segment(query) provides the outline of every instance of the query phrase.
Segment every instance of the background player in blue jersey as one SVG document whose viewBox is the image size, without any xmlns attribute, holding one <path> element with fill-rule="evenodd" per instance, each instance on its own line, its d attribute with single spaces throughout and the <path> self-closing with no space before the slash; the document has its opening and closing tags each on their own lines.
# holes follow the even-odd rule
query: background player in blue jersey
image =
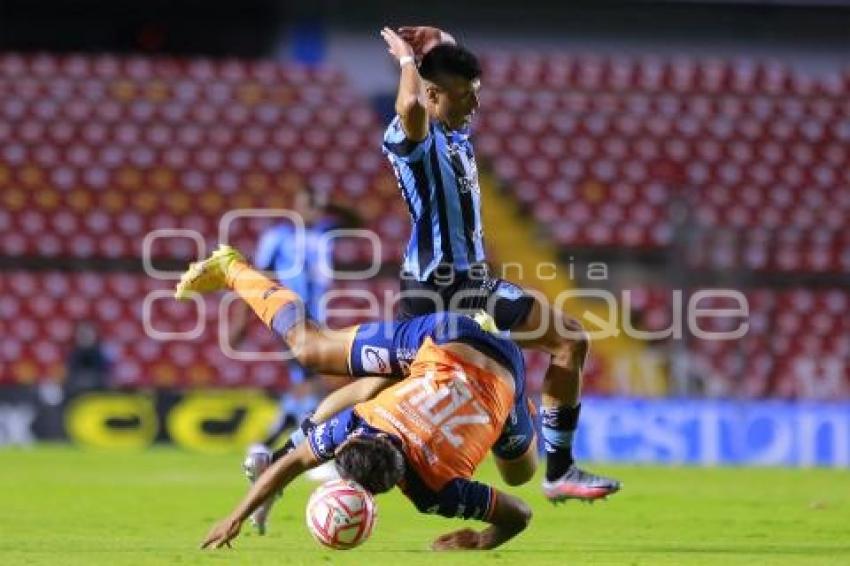
<svg viewBox="0 0 850 566">
<path fill-rule="evenodd" d="M 292 290 L 302 298 L 307 312 L 311 318 L 321 323 L 325 322 L 325 311 L 322 298 L 330 288 L 332 281 L 327 269 L 321 266 L 332 266 L 333 252 L 331 240 L 322 241 L 322 234 L 336 227 L 339 221 L 336 217 L 326 212 L 326 196 L 319 191 L 307 190 L 296 194 L 293 211 L 301 217 L 304 227 L 303 238 L 296 236 L 296 225 L 288 221 L 271 226 L 261 234 L 253 260 L 254 267 L 273 276 L 279 282 Z M 273 449 L 284 429 L 300 422 L 314 409 L 325 392 L 316 378 L 295 359 L 288 362 L 289 388 L 281 394 L 278 416 L 261 444 Z M 238 345 L 244 338 L 249 318 L 245 303 L 237 303 L 232 320 L 230 336 L 231 344 Z"/>
<path fill-rule="evenodd" d="M 328 206 L 325 193 L 314 190 L 306 190 L 296 194 L 293 210 L 302 218 L 304 233 L 300 236 L 295 233 L 300 227 L 289 221 L 273 225 L 261 234 L 253 262 L 257 269 L 273 275 L 278 282 L 293 290 L 303 301 L 307 315 L 321 325 L 325 322 L 326 316 L 323 298 L 331 286 L 332 280 L 328 268 L 333 265 L 333 239 L 323 239 L 324 233 L 341 225 L 356 225 L 356 219 L 350 213 Z M 343 385 L 347 380 L 340 376 L 315 375 L 295 359 L 288 361 L 289 388 L 281 394 L 277 417 L 261 442 L 250 447 L 243 463 L 243 469 L 251 481 L 254 477 L 253 469 L 255 460 L 268 460 L 284 430 L 303 421 L 316 407 L 319 401 L 326 393 Z M 244 303 L 236 303 L 231 327 L 230 340 L 234 346 L 243 341 L 248 320 L 248 313 Z M 273 500 L 267 505 L 260 507 L 251 519 L 260 533 L 265 532 L 266 522 Z M 311 471 L 310 478 L 319 481 L 330 479 L 335 475 L 333 468 L 325 466 Z"/>
<path fill-rule="evenodd" d="M 392 166 L 411 215 L 413 226 L 403 265 L 400 316 L 407 318 L 445 309 L 464 310 L 486 309 L 493 317 L 499 329 L 517 331 L 516 342 L 524 347 L 546 350 L 552 357 L 544 379 L 541 414 L 543 436 L 547 457 L 544 492 L 550 500 L 601 498 L 620 489 L 617 481 L 583 471 L 574 464 L 572 443 L 580 412 L 582 372 L 589 348 L 589 339 L 578 322 L 507 281 L 490 276 L 486 262 L 481 217 L 478 173 L 468 129 L 479 104 L 481 69 L 475 54 L 457 45 L 446 33 L 431 27 L 407 27 L 395 31 L 386 27 L 381 32 L 390 52 L 398 61 L 401 72 L 395 108 L 397 115 L 385 132 L 383 149 Z"/>
</svg>

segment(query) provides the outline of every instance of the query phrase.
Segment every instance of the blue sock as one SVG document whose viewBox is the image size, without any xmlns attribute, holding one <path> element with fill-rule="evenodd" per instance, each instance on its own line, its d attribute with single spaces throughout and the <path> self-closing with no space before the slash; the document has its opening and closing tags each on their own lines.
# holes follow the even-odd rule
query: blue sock
<svg viewBox="0 0 850 566">
<path fill-rule="evenodd" d="M 542 435 L 547 456 L 546 467 L 546 479 L 552 481 L 562 476 L 573 464 L 572 446 L 581 406 L 580 404 L 575 407 L 546 407 L 541 409 Z"/>
<path fill-rule="evenodd" d="M 280 337 L 285 339 L 288 331 L 305 318 L 305 312 L 304 305 L 299 299 L 281 306 L 271 319 L 270 329 Z"/>
</svg>

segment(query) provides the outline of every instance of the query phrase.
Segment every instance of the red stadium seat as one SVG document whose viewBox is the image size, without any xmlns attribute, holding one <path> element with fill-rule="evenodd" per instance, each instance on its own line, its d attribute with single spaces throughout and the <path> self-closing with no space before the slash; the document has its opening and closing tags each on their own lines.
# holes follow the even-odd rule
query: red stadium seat
<svg viewBox="0 0 850 566">
<path fill-rule="evenodd" d="M 281 362 L 230 360 L 218 344 L 219 302 L 213 296 L 204 301 L 204 317 L 193 303 L 179 303 L 167 297 L 174 281 L 160 281 L 141 274 L 84 272 L 80 273 L 11 271 L 0 280 L 0 318 L 5 337 L 0 346 L 0 383 L 57 379 L 62 377 L 60 370 L 71 348 L 75 324 L 82 321 L 94 322 L 115 360 L 114 384 L 123 387 L 163 386 L 186 387 L 199 385 L 231 387 L 238 386 L 281 388 L 286 386 L 287 373 Z M 366 304 L 359 294 L 336 299 L 354 310 L 332 322 L 347 325 L 393 315 L 384 311 L 388 291 L 397 290 L 397 279 L 379 278 L 363 282 L 339 282 L 337 290 L 359 290 L 371 292 L 376 298 L 377 313 L 363 310 Z M 257 324 L 258 337 L 245 347 L 256 346 L 260 352 L 279 352 L 280 344 L 270 332 Z M 203 331 L 196 338 L 160 339 L 156 333 L 191 332 L 200 323 Z M 149 318 L 145 318 L 143 306 L 148 292 L 164 291 L 166 295 L 150 303 Z"/>
<path fill-rule="evenodd" d="M 849 325 L 843 310 L 850 302 L 850 293 L 843 289 L 812 290 L 798 287 L 784 292 L 766 287 L 747 291 L 749 332 L 738 340 L 728 341 L 691 339 L 686 342 L 692 362 L 690 372 L 706 385 L 708 395 L 741 398 L 770 397 L 837 400 L 850 398 L 850 378 L 845 361 L 850 350 Z M 664 329 L 669 323 L 671 310 L 669 290 L 656 287 L 631 288 L 632 321 L 637 328 L 645 330 Z M 715 331 L 728 330 L 738 322 L 731 320 L 701 323 L 701 328 Z M 700 308 L 722 308 L 731 306 L 717 300 L 707 300 L 700 303 Z"/>
<path fill-rule="evenodd" d="M 638 185 L 658 180 L 688 183 L 687 202 L 699 225 L 713 229 L 734 228 L 741 235 L 733 247 L 749 242 L 748 232 L 766 227 L 777 231 L 773 239 L 794 227 L 810 229 L 818 226 L 838 235 L 848 221 L 850 191 L 835 188 L 850 181 L 847 151 L 835 141 L 850 141 L 850 129 L 834 118 L 842 113 L 832 97 L 847 95 L 848 82 L 833 74 L 816 79 L 800 74 L 779 61 L 744 59 L 645 58 L 631 59 L 576 55 L 526 53 L 514 55 L 495 54 L 485 57 L 485 68 L 492 71 L 477 135 L 479 151 L 493 162 L 497 174 L 514 186 L 518 201 L 530 204 L 562 246 L 664 247 L 672 234 L 669 215 L 636 213 L 647 220 L 646 230 L 631 229 L 625 234 L 607 235 L 607 228 L 591 226 L 608 221 L 592 216 L 571 218 L 575 227 L 563 227 L 563 216 L 554 213 L 561 201 L 545 188 L 555 178 L 575 190 L 571 207 L 587 198 L 579 189 L 585 183 L 595 183 L 604 186 L 626 181 Z M 752 246 L 733 253 L 753 269 L 826 273 L 846 271 L 850 253 L 843 248 L 807 240 L 793 246 Z M 706 254 L 708 263 L 729 256 L 720 250 Z M 712 204 L 718 192 L 727 196 L 720 209 Z M 601 155 L 614 157 L 616 168 Z"/>
<path fill-rule="evenodd" d="M 4 139 L 0 165 L 25 185 L 37 184 L 47 190 L 41 200 L 21 202 L 28 210 L 19 227 L 0 221 L 0 244 L 3 254 L 115 258 L 140 257 L 139 239 L 152 225 L 157 210 L 167 206 L 175 216 L 169 227 L 177 227 L 185 216 L 195 213 L 191 225 L 209 238 L 220 216 L 231 208 L 264 206 L 262 196 L 281 199 L 275 176 L 296 173 L 285 195 L 306 185 L 320 169 L 336 176 L 326 188 L 359 197 L 368 192 L 393 203 L 398 196 L 374 191 L 372 174 L 383 168 L 378 144 L 380 125 L 366 100 L 339 96 L 343 75 L 335 70 L 238 61 L 148 59 L 144 57 L 86 56 L 57 57 L 49 55 L 27 56 L 8 54 L 0 56 L 0 82 L 11 90 L 0 105 L 0 139 Z M 38 227 L 54 220 L 63 238 L 49 238 Z M 185 246 L 161 246 L 156 250 L 169 258 L 186 251 Z M 86 212 L 96 206 L 112 219 L 124 213 L 118 225 Z M 385 262 L 398 260 L 399 245 L 386 246 Z M 345 149 L 342 153 L 325 151 L 331 143 Z M 297 131 L 308 131 L 305 145 Z M 159 191 L 169 191 L 169 198 L 160 200 Z M 348 152 L 362 149 L 355 161 Z"/>
</svg>

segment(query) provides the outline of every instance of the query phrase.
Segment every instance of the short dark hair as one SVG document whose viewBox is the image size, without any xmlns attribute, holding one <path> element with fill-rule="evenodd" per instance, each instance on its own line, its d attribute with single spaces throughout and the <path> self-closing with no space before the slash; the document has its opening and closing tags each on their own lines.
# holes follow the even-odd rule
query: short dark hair
<svg viewBox="0 0 850 566">
<path fill-rule="evenodd" d="M 470 81 L 480 77 L 482 73 L 481 67 L 477 57 L 470 51 L 460 46 L 449 44 L 441 44 L 434 47 L 424 55 L 419 66 L 419 73 L 422 78 L 432 82 L 437 82 L 439 77 L 447 75 L 457 76 Z"/>
<path fill-rule="evenodd" d="M 402 479 L 405 469 L 404 457 L 399 449 L 388 439 L 384 437 L 374 437 L 359 436 L 350 438 L 335 455 L 336 466 L 342 478 L 354 481 L 372 494 L 379 494 L 390 490 Z"/>
</svg>

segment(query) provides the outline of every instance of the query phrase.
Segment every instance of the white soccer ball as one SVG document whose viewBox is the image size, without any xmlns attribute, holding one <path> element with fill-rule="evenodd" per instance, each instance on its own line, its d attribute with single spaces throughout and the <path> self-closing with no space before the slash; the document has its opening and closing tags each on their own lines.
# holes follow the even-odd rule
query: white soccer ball
<svg viewBox="0 0 850 566">
<path fill-rule="evenodd" d="M 350 480 L 338 479 L 326 482 L 315 490 L 309 499 L 306 510 L 306 523 L 311 534 L 321 545 L 340 550 L 346 550 L 356 547 L 368 539 L 373 529 L 377 513 L 377 509 L 373 496 L 358 484 Z"/>
</svg>

